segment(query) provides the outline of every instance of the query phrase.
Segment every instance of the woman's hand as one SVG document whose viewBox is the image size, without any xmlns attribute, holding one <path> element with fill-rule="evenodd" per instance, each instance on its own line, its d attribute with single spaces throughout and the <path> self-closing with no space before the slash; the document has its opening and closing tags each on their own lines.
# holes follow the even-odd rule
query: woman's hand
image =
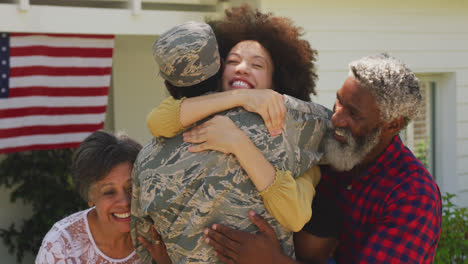
<svg viewBox="0 0 468 264">
<path fill-rule="evenodd" d="M 190 147 L 189 152 L 200 152 L 206 150 L 213 150 L 222 152 L 227 154 L 231 153 L 235 155 L 240 164 L 254 184 L 258 191 L 262 191 L 272 184 L 276 176 L 276 170 L 263 155 L 263 154 L 243 131 L 239 129 L 231 119 L 225 116 L 215 116 L 215 117 L 183 134 L 184 141 L 192 143 L 200 143 Z"/>
<path fill-rule="evenodd" d="M 283 126 L 286 110 L 284 103 L 284 99 L 282 95 L 272 90 L 268 89 L 244 89 L 240 91 L 245 94 L 241 102 L 242 107 L 248 111 L 258 113 L 263 119 L 267 128 L 272 136 L 276 136 L 280 134 Z"/>
<path fill-rule="evenodd" d="M 154 226 L 151 226 L 152 238 L 154 242 L 154 243 L 149 242 L 144 238 L 141 236 L 138 237 L 139 242 L 149 251 L 153 259 L 159 264 L 172 264 L 172 262 L 168 255 L 166 247 L 164 242 L 159 234 L 156 230 Z"/>
<path fill-rule="evenodd" d="M 233 153 L 235 156 L 237 151 L 246 140 L 250 140 L 244 132 L 239 129 L 231 119 L 225 116 L 218 116 L 218 115 L 200 125 L 191 129 L 183 134 L 184 140 L 185 142 L 194 143 L 200 143 L 189 148 L 189 152 L 200 152 L 206 150 L 213 150 L 222 152 L 228 154 Z"/>
</svg>

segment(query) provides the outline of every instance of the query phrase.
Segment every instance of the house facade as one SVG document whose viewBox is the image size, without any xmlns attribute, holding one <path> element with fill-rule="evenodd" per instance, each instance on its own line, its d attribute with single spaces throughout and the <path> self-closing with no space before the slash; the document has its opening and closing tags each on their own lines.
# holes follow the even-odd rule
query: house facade
<svg viewBox="0 0 468 264">
<path fill-rule="evenodd" d="M 295 0 L 291 1 L 275 0 L 228 1 L 220 0 L 117 0 L 73 1 L 73 7 L 67 1 L 51 0 L 36 1 L 16 0 L 0 0 L 0 32 L 35 32 L 58 33 L 115 34 L 112 76 L 105 127 L 112 131 L 125 131 L 143 144 L 149 141 L 151 137 L 145 126 L 145 115 L 168 95 L 164 88 L 151 52 L 151 47 L 157 36 L 174 25 L 191 20 L 201 21 L 206 17 L 214 17 L 222 15 L 224 9 L 245 2 L 261 10 L 292 18 L 295 23 L 304 29 L 305 37 L 319 53 L 317 95 L 312 100 L 331 108 L 337 91 L 346 79 L 348 63 L 363 56 L 386 52 L 404 61 L 414 70 L 421 81 L 425 99 L 424 113 L 402 133 L 402 137 L 413 150 L 422 152 L 426 163 L 442 191 L 458 194 L 458 203 L 468 207 L 468 2 L 464 0 L 404 0 L 382 1 L 360 0 L 353 1 Z M 10 204 L 8 190 L 0 189 L 0 227 L 5 228 L 18 219 L 28 215 L 30 208 L 20 203 Z M 14 258 L 0 243 L 0 258 L 3 263 L 14 263 Z M 23 263 L 31 263 L 34 256 L 28 256 Z"/>
</svg>

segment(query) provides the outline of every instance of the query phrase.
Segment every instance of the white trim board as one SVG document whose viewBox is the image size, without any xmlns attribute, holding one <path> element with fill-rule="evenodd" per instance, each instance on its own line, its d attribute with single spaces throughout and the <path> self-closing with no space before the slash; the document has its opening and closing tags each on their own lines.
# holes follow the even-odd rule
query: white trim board
<svg viewBox="0 0 468 264">
<path fill-rule="evenodd" d="M 138 16 L 133 16 L 131 10 L 127 9 L 88 8 L 80 7 L 40 6 L 32 5 L 28 11 L 20 11 L 17 4 L 0 4 L 0 31 L 7 32 L 33 32 L 66 33 L 101 34 L 142 35 L 158 35 L 164 32 L 173 26 L 188 21 L 204 21 L 205 17 L 212 17 L 218 14 L 215 12 L 168 11 L 156 10 L 142 10 Z"/>
</svg>

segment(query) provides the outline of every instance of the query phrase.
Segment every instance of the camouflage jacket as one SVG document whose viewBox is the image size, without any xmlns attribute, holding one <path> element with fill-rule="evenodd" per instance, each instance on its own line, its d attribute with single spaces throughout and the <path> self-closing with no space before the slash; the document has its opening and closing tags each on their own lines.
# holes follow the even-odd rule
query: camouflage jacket
<svg viewBox="0 0 468 264">
<path fill-rule="evenodd" d="M 214 223 L 218 223 L 249 232 L 255 232 L 258 228 L 248 219 L 248 212 L 251 208 L 266 219 L 276 232 L 284 253 L 294 258 L 293 234 L 282 227 L 265 209 L 256 189 L 234 156 L 214 151 L 207 151 L 200 153 L 190 153 L 187 148 L 192 144 L 184 142 L 181 133 L 173 138 L 155 138 L 142 149 L 135 163 L 132 177 L 133 189 L 131 208 L 131 234 L 135 248 L 145 262 L 150 262 L 151 258 L 148 251 L 135 239 L 139 234 L 151 241 L 150 227 L 153 222 L 166 244 L 169 255 L 174 263 L 217 263 L 213 249 L 203 241 L 203 229 Z M 285 95 L 285 105 L 287 109 L 284 127 L 281 136 L 271 137 L 259 115 L 238 108 L 222 113 L 232 119 L 240 129 L 244 131 L 272 164 L 281 170 L 289 170 L 295 178 L 318 162 L 321 156 L 320 143 L 326 129 L 332 112 L 317 104 L 304 102 Z"/>
</svg>

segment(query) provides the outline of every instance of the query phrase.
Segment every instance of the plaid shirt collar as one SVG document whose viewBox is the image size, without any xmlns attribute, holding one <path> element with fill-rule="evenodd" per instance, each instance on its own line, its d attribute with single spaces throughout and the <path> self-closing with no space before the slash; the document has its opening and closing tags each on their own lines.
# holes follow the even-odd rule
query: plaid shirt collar
<svg viewBox="0 0 468 264">
<path fill-rule="evenodd" d="M 389 166 L 391 162 L 397 159 L 400 155 L 405 147 L 399 135 L 395 135 L 392 140 L 385 150 L 379 157 L 370 167 L 366 169 L 362 175 L 362 178 L 367 179 L 370 175 L 374 175 L 378 174 L 388 166 Z"/>
</svg>

